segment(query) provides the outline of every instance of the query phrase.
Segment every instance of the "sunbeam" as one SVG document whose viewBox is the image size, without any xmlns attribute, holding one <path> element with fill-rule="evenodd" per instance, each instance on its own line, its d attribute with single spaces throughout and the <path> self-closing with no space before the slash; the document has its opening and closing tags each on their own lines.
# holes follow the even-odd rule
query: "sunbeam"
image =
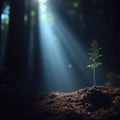
<svg viewBox="0 0 120 120">
<path fill-rule="evenodd" d="M 44 91 L 70 91 L 78 89 L 81 87 L 82 87 L 86 84 L 84 83 L 90 84 L 90 82 L 86 80 L 88 77 L 90 73 L 88 71 L 87 73 L 85 72 L 87 68 L 86 67 L 88 60 L 87 55 L 84 51 L 82 47 L 82 43 L 81 42 L 81 46 L 77 43 L 77 39 L 74 35 L 60 18 L 54 11 L 54 9 L 47 4 L 43 3 L 45 4 L 40 4 L 39 12 L 40 30 L 42 58 L 42 60 L 44 72 L 43 71 L 44 76 L 43 87 Z M 53 24 L 51 24 L 51 19 L 49 18 L 53 18 L 52 19 Z M 45 9 L 44 7 L 45 5 Z"/>
</svg>

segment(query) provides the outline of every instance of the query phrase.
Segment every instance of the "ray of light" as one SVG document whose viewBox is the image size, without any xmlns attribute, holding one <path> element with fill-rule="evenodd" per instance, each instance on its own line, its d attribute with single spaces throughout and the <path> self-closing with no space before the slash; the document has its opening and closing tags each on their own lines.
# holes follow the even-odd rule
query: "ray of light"
<svg viewBox="0 0 120 120">
<path fill-rule="evenodd" d="M 91 76 L 91 73 L 88 69 L 88 73 L 87 70 L 86 66 L 88 63 L 88 56 L 86 52 L 84 51 L 82 43 L 81 42 L 81 46 L 77 41 L 77 39 L 70 29 L 68 27 L 56 13 L 47 6 L 46 5 L 47 9 L 43 14 L 43 11 L 41 9 L 39 10 L 40 30 L 41 44 L 40 42 L 42 54 L 42 61 L 44 70 L 43 75 L 44 73 L 43 89 L 46 91 L 56 91 L 54 90 L 61 91 L 70 91 L 78 89 L 81 87 L 85 86 L 85 84 L 90 85 L 91 81 L 87 81 L 87 79 L 93 79 L 89 77 Z M 54 24 L 51 25 L 49 19 L 49 13 L 51 12 L 54 19 Z M 41 16 L 44 16 L 44 19 L 41 19 Z"/>
</svg>

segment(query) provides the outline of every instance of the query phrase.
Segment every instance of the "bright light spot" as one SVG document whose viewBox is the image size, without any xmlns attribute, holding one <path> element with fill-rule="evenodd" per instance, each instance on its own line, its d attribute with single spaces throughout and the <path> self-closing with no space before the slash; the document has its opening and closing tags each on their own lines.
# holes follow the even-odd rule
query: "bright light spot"
<svg viewBox="0 0 120 120">
<path fill-rule="evenodd" d="M 35 15 L 35 11 L 33 9 L 30 14 L 31 14 L 32 17 L 36 16 Z"/>
<path fill-rule="evenodd" d="M 72 64 L 69 64 L 68 67 L 70 70 L 72 68 Z"/>
<path fill-rule="evenodd" d="M 40 10 L 41 12 L 45 12 L 46 10 L 46 5 L 42 4 L 41 6 L 40 4 Z"/>
<path fill-rule="evenodd" d="M 3 14 L 1 16 L 2 21 L 3 20 L 5 20 L 8 16 L 9 15 Z"/>
<path fill-rule="evenodd" d="M 74 8 L 76 8 L 80 5 L 79 4 L 78 2 L 74 2 L 73 5 Z"/>
<path fill-rule="evenodd" d="M 48 15 L 44 14 L 40 16 L 40 17 L 42 21 L 46 20 L 47 16 Z"/>
<path fill-rule="evenodd" d="M 40 3 L 44 3 L 48 1 L 46 0 L 38 0 Z"/>
<path fill-rule="evenodd" d="M 1 19 L 3 23 L 7 18 L 8 20 L 9 16 L 10 6 L 6 6 L 3 10 L 1 15 Z"/>
</svg>

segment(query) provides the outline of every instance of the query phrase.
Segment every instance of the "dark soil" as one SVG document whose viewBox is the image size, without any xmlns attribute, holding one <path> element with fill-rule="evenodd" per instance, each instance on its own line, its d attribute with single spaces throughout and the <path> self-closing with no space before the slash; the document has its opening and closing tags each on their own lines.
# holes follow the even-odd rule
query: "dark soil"
<svg viewBox="0 0 120 120">
<path fill-rule="evenodd" d="M 31 103 L 30 101 L 30 104 L 28 99 L 28 102 L 29 104 L 25 106 L 24 105 L 19 105 L 19 107 L 14 109 L 13 115 L 16 119 L 17 120 L 120 120 L 120 88 L 116 88 L 103 86 L 92 86 L 94 87 L 89 87 L 73 92 L 65 93 L 53 92 L 42 94 L 36 97 L 36 101 Z M 19 109 L 20 106 L 22 106 L 23 109 Z M 15 111 L 18 110 L 18 112 Z"/>
<path fill-rule="evenodd" d="M 120 90 L 119 88 L 115 88 L 102 86 L 92 86 L 94 87 L 90 87 L 78 90 L 78 91 L 68 93 L 50 92 L 52 93 L 43 94 L 38 97 L 38 102 L 37 102 L 30 108 L 25 111 L 29 111 L 28 114 L 24 115 L 27 118 L 31 120 L 120 120 Z"/>
</svg>

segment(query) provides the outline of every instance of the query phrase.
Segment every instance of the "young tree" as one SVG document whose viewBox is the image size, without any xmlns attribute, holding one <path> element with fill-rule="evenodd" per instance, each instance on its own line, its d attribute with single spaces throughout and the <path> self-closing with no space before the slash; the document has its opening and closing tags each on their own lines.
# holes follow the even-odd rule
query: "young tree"
<svg viewBox="0 0 120 120">
<path fill-rule="evenodd" d="M 89 54 L 89 60 L 93 62 L 92 63 L 86 66 L 89 68 L 92 68 L 93 69 L 93 73 L 94 87 L 96 84 L 96 77 L 95 73 L 96 71 L 96 67 L 103 65 L 102 64 L 102 63 L 98 61 L 101 56 L 102 58 L 102 55 L 100 53 L 101 48 L 99 48 L 98 42 L 95 40 L 93 40 L 90 45 L 89 51 L 91 51 L 87 54 Z"/>
</svg>

